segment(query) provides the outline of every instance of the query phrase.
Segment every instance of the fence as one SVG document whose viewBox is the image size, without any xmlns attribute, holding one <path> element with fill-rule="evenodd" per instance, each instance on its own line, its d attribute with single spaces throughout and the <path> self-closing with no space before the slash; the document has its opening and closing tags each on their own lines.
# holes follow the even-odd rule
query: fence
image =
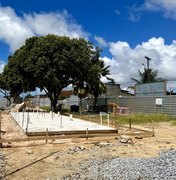
<svg viewBox="0 0 176 180">
<path fill-rule="evenodd" d="M 116 103 L 120 106 L 125 107 L 123 106 L 128 106 L 130 109 L 130 113 L 162 113 L 171 115 L 176 116 L 176 95 L 167 95 L 163 96 L 139 96 L 141 97 L 133 96 L 124 96 L 120 97 L 116 96 L 117 97 L 99 98 L 98 101 L 98 105 L 106 105 L 110 103 Z M 50 100 L 47 98 L 34 98 L 30 100 L 35 104 L 42 106 L 49 106 L 50 104 Z M 75 99 L 74 100 L 70 99 L 68 99 L 68 100 L 64 102 L 64 107 L 70 108 L 68 107 L 73 104 L 78 104 L 79 106 L 79 100 Z M 93 100 L 87 99 L 89 100 L 83 100 L 83 104 L 84 108 L 82 109 L 86 109 L 87 107 L 85 106 L 89 105 L 92 106 L 93 104 Z M 7 101 L 6 99 L 0 99 L 0 106 L 2 107 L 6 105 Z M 157 104 L 157 102 L 158 101 L 162 104 Z"/>
<path fill-rule="evenodd" d="M 5 98 L 0 98 L 0 107 L 3 108 L 1 107 L 6 107 L 8 103 L 7 99 Z"/>
<path fill-rule="evenodd" d="M 123 97 L 114 96 L 106 98 L 99 98 L 98 101 L 98 105 L 106 105 L 110 103 L 116 103 L 120 106 L 125 107 L 123 106 L 128 106 L 130 109 L 130 113 L 162 113 L 176 116 L 176 95 L 167 95 L 163 96 L 121 96 Z M 49 106 L 50 104 L 50 100 L 47 98 L 36 98 L 32 99 L 33 103 L 42 106 Z M 70 108 L 70 105 L 77 104 L 79 105 L 79 100 L 77 99 L 67 99 L 63 101 L 64 107 Z M 86 109 L 86 106 L 87 104 L 91 106 L 93 105 L 93 101 L 89 99 L 85 100 L 83 100 L 83 109 Z M 158 99 L 161 103 L 162 102 L 161 104 L 157 104 Z"/>
<path fill-rule="evenodd" d="M 115 103 L 116 103 L 120 106 L 127 106 L 130 108 L 130 112 L 133 113 L 162 113 L 171 115 L 176 116 L 176 96 L 174 95 L 167 95 L 163 96 L 147 96 L 139 97 L 133 96 L 115 97 L 103 98 L 99 99 L 99 104 L 103 105 L 114 102 Z"/>
</svg>

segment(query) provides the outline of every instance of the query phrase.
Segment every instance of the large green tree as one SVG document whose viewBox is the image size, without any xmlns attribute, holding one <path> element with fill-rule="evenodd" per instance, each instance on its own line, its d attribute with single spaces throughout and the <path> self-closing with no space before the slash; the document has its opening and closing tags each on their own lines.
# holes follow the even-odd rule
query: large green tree
<svg viewBox="0 0 176 180">
<path fill-rule="evenodd" d="M 34 37 L 27 39 L 25 45 L 15 52 L 14 55 L 10 56 L 8 63 L 5 68 L 4 72 L 4 76 L 8 79 L 11 94 L 18 92 L 27 91 L 32 90 L 38 87 L 46 92 L 51 101 L 51 109 L 56 112 L 56 107 L 59 96 L 63 88 L 67 87 L 70 84 L 78 84 L 87 85 L 92 67 L 92 63 L 94 62 L 94 58 L 97 50 L 94 49 L 92 44 L 84 39 L 80 38 L 79 39 L 75 38 L 71 39 L 68 37 L 64 37 L 53 35 L 49 35 L 45 36 L 39 37 Z M 15 86 L 15 89 L 11 88 Z"/>
<path fill-rule="evenodd" d="M 37 37 L 34 37 L 27 40 L 26 39 L 26 44 L 19 49 L 11 56 L 10 55 L 8 59 L 8 63 L 4 68 L 4 72 L 3 70 L 2 76 L 4 80 L 8 91 L 9 91 L 10 95 L 14 100 L 14 103 L 16 103 L 19 96 L 22 92 L 31 91 L 35 90 L 36 84 L 34 70 L 35 72 L 35 68 L 31 68 L 32 61 L 31 63 L 27 62 L 29 61 L 28 58 L 30 58 L 29 53 L 30 55 L 30 51 L 33 46 L 34 42 L 36 41 Z"/>
</svg>

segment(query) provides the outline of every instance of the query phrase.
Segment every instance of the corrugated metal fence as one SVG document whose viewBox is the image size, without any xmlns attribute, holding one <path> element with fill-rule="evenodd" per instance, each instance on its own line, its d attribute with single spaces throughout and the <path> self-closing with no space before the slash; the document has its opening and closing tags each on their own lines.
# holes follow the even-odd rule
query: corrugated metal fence
<svg viewBox="0 0 176 180">
<path fill-rule="evenodd" d="M 152 97 L 121 97 L 117 98 L 117 104 L 119 104 L 119 106 L 127 106 L 130 108 L 130 112 L 135 113 L 163 113 L 172 115 L 176 115 L 176 96 L 159 96 L 155 97 L 151 96 Z M 163 103 L 161 105 L 157 105 L 156 101 L 159 100 Z"/>
<path fill-rule="evenodd" d="M 99 98 L 98 101 L 98 105 L 106 105 L 109 103 L 117 103 L 120 107 L 127 106 L 130 108 L 130 113 L 162 113 L 176 116 L 176 95 L 167 95 L 165 96 L 143 96 L 139 97 L 133 96 L 111 97 L 105 98 Z M 46 98 L 35 98 L 30 100 L 35 104 L 42 106 L 49 106 L 50 104 L 50 100 Z M 64 103 L 66 108 L 68 106 L 69 109 L 70 105 L 77 103 L 78 104 L 79 104 L 78 100 L 76 101 L 74 101 L 72 99 L 67 102 L 69 103 Z M 7 102 L 7 100 L 5 99 L 0 99 L 0 105 L 1 107 L 6 106 Z M 85 101 L 84 99 L 85 109 L 87 104 L 92 105 L 92 101 L 91 103 L 90 100 Z M 161 103 L 162 101 L 161 105 L 157 105 L 156 101 L 159 100 Z"/>
<path fill-rule="evenodd" d="M 166 96 L 159 96 L 155 97 L 151 96 L 145 96 L 141 97 L 131 96 L 117 97 L 113 97 L 105 98 L 104 100 L 102 99 L 98 102 L 104 102 L 104 104 L 112 103 L 112 102 L 116 103 L 120 106 L 127 106 L 130 108 L 130 112 L 133 113 L 162 113 L 176 116 L 176 96 L 174 95 L 168 95 Z M 158 100 L 161 104 L 162 105 L 158 105 Z"/>
</svg>

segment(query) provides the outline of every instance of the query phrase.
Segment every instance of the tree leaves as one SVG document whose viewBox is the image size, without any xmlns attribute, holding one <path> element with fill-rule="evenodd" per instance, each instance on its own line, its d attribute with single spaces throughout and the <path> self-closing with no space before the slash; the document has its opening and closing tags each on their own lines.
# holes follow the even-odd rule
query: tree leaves
<svg viewBox="0 0 176 180">
<path fill-rule="evenodd" d="M 104 88 L 103 84 L 100 80 L 102 76 L 105 76 L 109 75 L 109 67 L 104 67 L 104 62 L 99 59 L 100 55 L 100 49 L 98 48 L 95 49 L 91 43 L 84 39 L 80 38 L 76 38 L 70 39 L 70 37 L 53 35 L 49 34 L 50 35 L 38 37 L 34 37 L 27 39 L 25 45 L 16 51 L 13 55 L 9 57 L 8 63 L 5 67 L 3 74 L 7 81 L 8 87 L 10 93 L 17 96 L 24 91 L 29 91 L 33 90 L 37 87 L 46 92 L 51 101 L 51 106 L 54 111 L 56 110 L 57 101 L 61 90 L 71 84 L 77 85 L 77 92 L 82 95 L 97 90 L 99 95 L 104 91 L 100 90 L 100 89 Z"/>
</svg>

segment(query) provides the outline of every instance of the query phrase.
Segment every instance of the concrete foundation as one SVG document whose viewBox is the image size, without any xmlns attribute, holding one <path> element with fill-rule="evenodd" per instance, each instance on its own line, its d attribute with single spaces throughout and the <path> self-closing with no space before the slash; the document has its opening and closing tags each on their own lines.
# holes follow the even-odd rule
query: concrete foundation
<svg viewBox="0 0 176 180">
<path fill-rule="evenodd" d="M 105 125 L 101 125 L 94 123 L 85 121 L 80 119 L 75 118 L 74 119 L 72 115 L 68 116 L 64 116 L 59 114 L 51 113 L 53 112 L 48 113 L 44 112 L 11 112 L 11 114 L 13 117 L 22 128 L 25 132 L 45 132 L 47 128 L 49 132 L 50 131 L 64 131 L 83 130 L 109 130 L 113 129 L 113 128 L 108 127 L 108 123 L 107 121 L 107 126 Z"/>
</svg>

